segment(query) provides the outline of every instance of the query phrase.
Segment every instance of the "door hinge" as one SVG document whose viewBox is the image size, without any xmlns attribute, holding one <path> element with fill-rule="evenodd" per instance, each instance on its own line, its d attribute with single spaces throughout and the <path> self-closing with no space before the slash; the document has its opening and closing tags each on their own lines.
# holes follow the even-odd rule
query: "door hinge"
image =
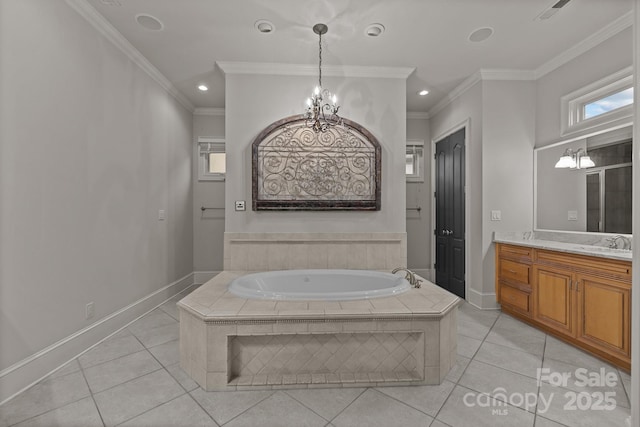
<svg viewBox="0 0 640 427">
<path fill-rule="evenodd" d="M 433 231 L 434 236 L 437 236 L 437 231 L 435 228 Z"/>
<path fill-rule="evenodd" d="M 433 196 L 435 199 L 437 196 L 437 192 L 434 191 Z"/>
</svg>

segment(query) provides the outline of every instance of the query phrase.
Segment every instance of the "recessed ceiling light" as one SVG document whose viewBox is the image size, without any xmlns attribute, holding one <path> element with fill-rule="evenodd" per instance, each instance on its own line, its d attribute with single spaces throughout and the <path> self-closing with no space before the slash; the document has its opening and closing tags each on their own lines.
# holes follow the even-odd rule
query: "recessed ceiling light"
<svg viewBox="0 0 640 427">
<path fill-rule="evenodd" d="M 493 28 L 488 27 L 484 27 L 474 30 L 468 37 L 469 41 L 477 43 L 477 42 L 481 42 L 486 40 L 492 35 L 494 31 Z"/>
<path fill-rule="evenodd" d="M 427 95 L 429 92 L 429 91 L 425 89 L 418 91 L 418 95 L 423 96 Z"/>
<path fill-rule="evenodd" d="M 158 19 L 150 15 L 146 14 L 139 14 L 134 17 L 139 24 L 146 29 L 154 31 L 160 31 L 164 29 L 164 24 Z"/>
<path fill-rule="evenodd" d="M 259 20 L 254 23 L 254 28 L 261 33 L 267 34 L 272 33 L 275 31 L 275 25 L 271 22 L 267 20 Z"/>
<path fill-rule="evenodd" d="M 202 84 L 198 86 L 198 88 L 199 90 L 204 92 L 208 90 L 208 87 L 206 85 Z"/>
<path fill-rule="evenodd" d="M 365 28 L 365 35 L 369 36 L 370 37 L 377 37 L 383 34 L 385 30 L 385 28 L 382 24 L 378 23 L 375 23 L 371 24 Z"/>
</svg>

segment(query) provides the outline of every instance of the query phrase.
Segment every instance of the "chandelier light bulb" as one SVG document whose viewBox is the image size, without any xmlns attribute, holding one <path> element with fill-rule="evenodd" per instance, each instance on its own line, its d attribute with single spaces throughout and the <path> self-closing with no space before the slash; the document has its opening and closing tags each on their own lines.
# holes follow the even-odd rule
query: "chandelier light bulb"
<svg viewBox="0 0 640 427">
<path fill-rule="evenodd" d="M 332 97 L 332 102 L 334 106 L 337 104 L 337 96 L 334 94 Z"/>
</svg>

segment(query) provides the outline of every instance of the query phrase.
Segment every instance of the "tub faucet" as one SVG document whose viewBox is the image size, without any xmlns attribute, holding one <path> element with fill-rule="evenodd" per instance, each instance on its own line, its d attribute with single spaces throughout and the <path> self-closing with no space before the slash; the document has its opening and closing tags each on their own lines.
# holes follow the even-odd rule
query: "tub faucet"
<svg viewBox="0 0 640 427">
<path fill-rule="evenodd" d="M 405 279 L 408 281 L 411 286 L 416 288 L 420 288 L 421 286 L 422 281 L 416 277 L 415 273 L 406 268 L 398 267 L 392 271 L 392 275 L 399 271 L 405 271 L 406 273 Z"/>
<path fill-rule="evenodd" d="M 630 239 L 624 236 L 620 235 L 617 235 L 607 239 L 608 245 L 610 248 L 617 249 L 631 249 L 631 243 Z M 618 248 L 618 240 L 622 241 L 622 248 Z"/>
</svg>

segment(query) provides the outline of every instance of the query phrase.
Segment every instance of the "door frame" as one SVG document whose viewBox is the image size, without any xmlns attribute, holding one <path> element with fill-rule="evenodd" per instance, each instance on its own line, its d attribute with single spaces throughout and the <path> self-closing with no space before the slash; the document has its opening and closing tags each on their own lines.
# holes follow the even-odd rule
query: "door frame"
<svg viewBox="0 0 640 427">
<path fill-rule="evenodd" d="M 464 277 L 465 285 L 465 300 L 469 301 L 469 264 L 470 262 L 468 238 L 470 229 L 470 217 L 469 213 L 470 201 L 470 196 L 466 189 L 469 188 L 469 157 L 467 148 L 470 142 L 471 118 L 467 119 L 459 123 L 442 133 L 431 139 L 431 151 L 430 155 L 431 173 L 431 235 L 431 267 L 432 275 L 431 280 L 435 281 L 436 244 L 436 240 L 433 231 L 436 227 L 436 205 L 435 201 L 436 181 L 436 167 L 434 155 L 436 147 L 436 143 L 462 129 L 465 128 L 465 181 L 464 185 L 465 191 L 465 231 L 464 235 L 465 243 L 465 273 Z"/>
</svg>

